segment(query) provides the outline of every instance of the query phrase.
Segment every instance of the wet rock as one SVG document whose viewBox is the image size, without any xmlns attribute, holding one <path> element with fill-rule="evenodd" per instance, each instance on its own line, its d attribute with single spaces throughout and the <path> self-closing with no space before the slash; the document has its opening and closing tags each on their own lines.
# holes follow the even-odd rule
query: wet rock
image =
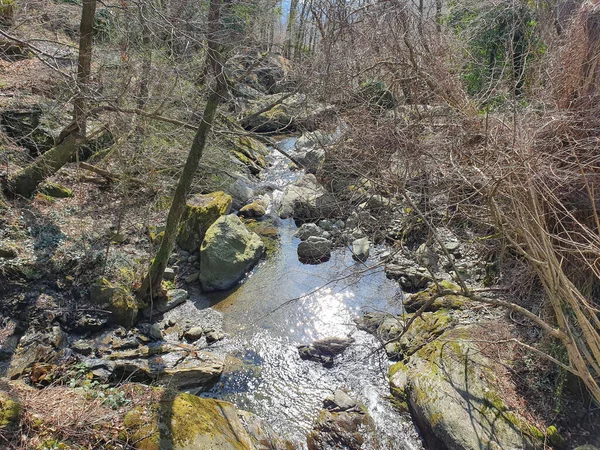
<svg viewBox="0 0 600 450">
<path fill-rule="evenodd" d="M 213 343 L 221 340 L 224 339 L 225 335 L 222 331 L 218 330 L 210 330 L 208 331 L 207 331 L 205 336 L 208 344 L 212 344 Z"/>
<path fill-rule="evenodd" d="M 244 449 L 269 450 L 290 450 L 288 443 L 276 437 L 274 432 L 257 418 L 249 413 L 238 411 L 234 405 L 222 401 L 198 397 L 194 395 L 163 390 L 159 397 L 160 401 L 156 406 L 147 408 L 137 407 L 128 412 L 123 422 L 129 441 L 134 443 L 136 450 L 159 450 L 168 448 L 174 450 Z"/>
<path fill-rule="evenodd" d="M 89 356 L 93 354 L 94 350 L 94 345 L 90 342 L 86 340 L 78 340 L 71 345 L 71 347 L 75 352 L 80 354 L 84 356 Z"/>
<path fill-rule="evenodd" d="M 148 318 L 151 314 L 155 314 L 157 313 L 162 314 L 180 305 L 186 301 L 188 297 L 188 291 L 181 289 L 172 289 L 168 290 L 165 297 L 159 297 L 155 299 L 154 304 L 143 310 L 143 315 Z"/>
<path fill-rule="evenodd" d="M 312 236 L 298 245 L 297 252 L 299 259 L 306 262 L 321 262 L 329 259 L 331 255 L 331 251 L 332 243 L 327 238 Z"/>
<path fill-rule="evenodd" d="M 400 362 L 390 368 L 390 382 L 392 393 L 399 403 L 406 403 L 429 448 L 452 449 L 479 449 L 490 446 L 501 448 L 533 448 L 543 443 L 544 434 L 513 411 L 504 403 L 492 362 L 483 356 L 469 339 L 471 329 L 464 327 L 451 330 L 443 334 L 441 338 L 426 345 L 411 356 L 406 363 Z"/>
<path fill-rule="evenodd" d="M 330 337 L 315 341 L 309 345 L 302 345 L 298 346 L 299 356 L 304 360 L 311 360 L 321 362 L 326 367 L 332 367 L 335 357 L 341 354 L 356 340 L 352 338 L 334 337 Z"/>
<path fill-rule="evenodd" d="M 211 226 L 207 232 L 201 248 L 200 257 L 201 264 L 200 279 L 203 289 L 207 291 L 225 290 L 232 287 L 257 263 L 264 252 L 265 246 L 261 238 L 246 227 L 236 215 L 227 215 L 220 218 Z"/>
<path fill-rule="evenodd" d="M 353 241 L 352 246 L 353 258 L 358 261 L 364 262 L 368 259 L 370 252 L 370 241 L 365 237 Z"/>
<path fill-rule="evenodd" d="M 137 320 L 139 309 L 138 303 L 134 296 L 122 286 L 114 285 L 106 279 L 102 278 L 93 285 L 90 290 L 90 301 L 95 305 L 103 309 L 107 309 L 111 314 L 108 318 L 110 322 L 129 328 L 133 326 Z"/>
<path fill-rule="evenodd" d="M 250 218 L 259 218 L 264 216 L 269 206 L 269 201 L 268 197 L 263 197 L 243 207 L 239 211 L 239 215 L 243 217 Z"/>
<path fill-rule="evenodd" d="M 340 389 L 336 389 L 333 395 L 327 397 L 324 401 L 324 407 L 328 410 L 337 412 L 342 411 L 346 411 L 354 408 L 357 406 L 357 402 L 352 398 L 344 391 Z"/>
<path fill-rule="evenodd" d="M 200 339 L 204 334 L 204 329 L 201 327 L 193 327 L 184 332 L 184 333 L 183 337 L 190 342 L 194 342 Z"/>
<path fill-rule="evenodd" d="M 318 237 L 322 237 L 324 231 L 320 227 L 313 223 L 306 223 L 299 228 L 294 235 L 297 238 L 304 241 L 314 236 Z"/>
<path fill-rule="evenodd" d="M 205 235 L 210 226 L 220 217 L 230 212 L 232 203 L 232 197 L 220 191 L 205 195 L 198 194 L 193 196 L 187 201 L 185 209 L 181 219 L 177 240 L 177 244 L 184 250 L 192 252 L 199 250 Z"/>
<path fill-rule="evenodd" d="M 296 182 L 285 188 L 279 213 L 281 218 L 288 218 L 292 217 L 304 219 L 314 219 L 329 213 L 335 203 L 322 186 L 317 181 L 314 175 L 310 174 L 306 174 Z"/>
<path fill-rule="evenodd" d="M 313 430 L 307 437 L 308 450 L 324 450 L 335 449 L 358 450 L 365 448 L 378 448 L 373 419 L 359 407 L 356 401 L 349 397 L 344 391 L 337 389 L 333 397 L 328 397 L 323 404 L 326 409 L 321 411 L 314 425 Z"/>
<path fill-rule="evenodd" d="M 159 341 L 163 339 L 162 331 L 160 326 L 158 323 L 148 324 L 150 323 L 138 324 L 140 332 L 151 339 L 155 341 Z M 113 345 L 113 348 L 118 348 L 118 346 Z"/>
</svg>

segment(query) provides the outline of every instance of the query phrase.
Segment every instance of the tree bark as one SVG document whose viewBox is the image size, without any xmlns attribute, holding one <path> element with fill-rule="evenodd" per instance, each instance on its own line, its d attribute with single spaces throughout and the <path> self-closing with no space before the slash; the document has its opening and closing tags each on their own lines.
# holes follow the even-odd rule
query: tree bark
<svg viewBox="0 0 600 450">
<path fill-rule="evenodd" d="M 97 3 L 96 0 L 83 0 L 83 7 L 80 28 L 79 57 L 77 79 L 77 87 L 78 91 L 74 101 L 74 120 L 77 127 L 75 132 L 85 138 L 88 112 L 87 110 L 88 104 L 87 98 L 89 94 L 89 89 L 93 43 L 93 26 Z"/>
<path fill-rule="evenodd" d="M 216 80 L 216 86 L 211 92 L 205 107 L 200 125 L 196 133 L 174 195 L 167 219 L 166 227 L 161 244 L 138 293 L 142 299 L 152 299 L 160 293 L 163 274 L 174 246 L 178 231 L 180 220 L 186 204 L 186 199 L 205 147 L 208 135 L 212 127 L 218 106 L 227 90 L 227 81 L 225 76 L 218 37 L 220 30 L 220 18 L 221 0 L 211 0 L 209 10 L 208 33 L 208 58 L 211 63 Z"/>
<path fill-rule="evenodd" d="M 291 0 L 290 5 L 286 30 L 286 44 L 285 55 L 288 59 L 292 59 L 292 52 L 294 37 L 295 25 L 297 8 L 298 4 L 298 0 Z"/>
</svg>

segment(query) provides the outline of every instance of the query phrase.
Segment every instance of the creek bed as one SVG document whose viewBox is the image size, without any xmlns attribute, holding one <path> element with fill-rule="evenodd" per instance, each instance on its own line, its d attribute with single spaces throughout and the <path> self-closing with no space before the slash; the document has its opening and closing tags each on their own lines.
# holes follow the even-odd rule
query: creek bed
<svg viewBox="0 0 600 450">
<path fill-rule="evenodd" d="M 203 296 L 214 308 L 224 313 L 224 328 L 229 337 L 214 349 L 228 354 L 227 367 L 221 379 L 205 396 L 230 401 L 240 408 L 253 412 L 265 420 L 282 436 L 301 446 L 305 446 L 306 438 L 326 396 L 341 386 L 364 404 L 373 418 L 377 429 L 378 449 L 422 449 L 419 436 L 410 419 L 394 410 L 387 398 L 389 391 L 387 375 L 389 363 L 374 337 L 357 329 L 352 319 L 367 311 L 401 312 L 402 293 L 397 283 L 387 279 L 378 261 L 377 251 L 365 264 L 354 262 L 348 249 L 335 249 L 330 260 L 318 265 L 306 265 L 299 262 L 297 256 L 298 239 L 293 236 L 297 228 L 293 221 L 276 219 L 281 239 L 279 250 L 264 261 L 232 292 Z M 336 358 L 334 366 L 329 369 L 316 362 L 300 360 L 297 345 L 310 343 L 314 340 L 332 336 L 352 336 L 356 341 L 344 354 Z M 281 189 L 300 174 L 289 171 L 285 158 L 274 151 L 270 170 L 266 171 L 265 181 Z M 290 147 L 290 140 L 282 144 Z"/>
</svg>

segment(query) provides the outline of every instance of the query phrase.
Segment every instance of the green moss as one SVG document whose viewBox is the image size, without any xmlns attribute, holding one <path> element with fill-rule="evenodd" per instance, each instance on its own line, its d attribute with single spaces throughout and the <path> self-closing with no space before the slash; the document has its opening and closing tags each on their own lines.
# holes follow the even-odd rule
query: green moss
<svg viewBox="0 0 600 450">
<path fill-rule="evenodd" d="M 280 236 L 278 228 L 272 223 L 268 221 L 259 221 L 248 219 L 242 220 L 249 230 L 259 235 L 265 245 L 267 257 L 269 257 L 278 251 L 280 246 Z"/>
<path fill-rule="evenodd" d="M 546 433 L 548 440 L 553 447 L 558 448 L 566 448 L 567 444 L 563 437 L 560 434 L 555 426 L 552 425 L 547 428 Z"/>
<path fill-rule="evenodd" d="M 10 398 L 8 394 L 4 392 L 0 392 L 0 431 L 4 428 L 10 427 L 17 424 L 20 418 L 21 410 L 21 405 L 16 401 Z"/>
<path fill-rule="evenodd" d="M 101 278 L 90 288 L 90 298 L 91 302 L 101 307 L 107 308 L 111 313 L 110 320 L 114 323 L 121 325 L 128 328 L 134 325 L 137 319 L 139 308 L 145 306 L 138 303 L 135 297 L 123 286 L 114 285 L 105 278 Z"/>
<path fill-rule="evenodd" d="M 66 187 L 56 183 L 47 182 L 40 188 L 40 192 L 45 195 L 49 197 L 56 198 L 66 198 L 73 197 L 73 191 Z"/>
<path fill-rule="evenodd" d="M 438 293 L 438 286 L 435 284 L 425 290 L 410 296 L 405 300 L 404 305 L 405 309 L 410 312 L 415 312 L 428 302 L 431 298 Z M 428 306 L 427 311 L 435 311 L 443 308 L 456 309 L 460 309 L 464 308 L 468 300 L 466 297 L 459 295 L 445 295 L 434 300 L 432 304 Z M 441 289 L 460 292 L 460 288 L 455 284 L 446 280 L 442 280 L 439 284 Z"/>
<path fill-rule="evenodd" d="M 183 249 L 189 251 L 195 251 L 199 250 L 200 246 L 209 227 L 221 216 L 230 212 L 232 201 L 232 197 L 224 192 L 219 191 L 204 195 L 194 195 L 187 201 L 185 210 L 181 219 L 177 240 L 177 244 Z"/>
</svg>

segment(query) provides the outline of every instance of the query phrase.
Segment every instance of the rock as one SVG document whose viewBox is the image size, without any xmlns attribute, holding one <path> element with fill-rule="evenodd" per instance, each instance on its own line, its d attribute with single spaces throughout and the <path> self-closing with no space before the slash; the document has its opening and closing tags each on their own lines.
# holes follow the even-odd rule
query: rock
<svg viewBox="0 0 600 450">
<path fill-rule="evenodd" d="M 285 442 L 275 437 L 274 432 L 254 416 L 249 413 L 239 411 L 230 403 L 212 399 L 202 398 L 190 394 L 161 390 L 158 396 L 161 402 L 149 407 L 138 406 L 126 414 L 123 423 L 128 439 L 137 450 L 159 450 L 163 449 L 180 450 L 238 450 L 283 450 L 292 448 Z"/>
<path fill-rule="evenodd" d="M 261 238 L 246 227 L 237 216 L 233 215 L 221 216 L 208 230 L 200 250 L 200 280 L 204 291 L 226 290 L 234 286 L 258 261 L 264 252 L 265 246 Z"/>
<path fill-rule="evenodd" d="M 200 247 L 207 231 L 214 222 L 220 217 L 230 212 L 232 201 L 232 197 L 220 191 L 205 195 L 198 194 L 193 196 L 187 201 L 185 209 L 181 219 L 177 240 L 177 244 L 184 250 L 191 252 L 197 251 Z"/>
<path fill-rule="evenodd" d="M 459 250 L 461 246 L 460 242 L 456 241 L 449 241 L 451 242 L 446 242 L 444 245 L 444 247 L 449 253 L 453 254 L 459 251 Z"/>
<path fill-rule="evenodd" d="M 370 244 L 369 240 L 365 237 L 353 241 L 352 246 L 353 258 L 358 261 L 364 262 L 368 259 L 370 252 Z"/>
<path fill-rule="evenodd" d="M 55 144 L 53 135 L 48 126 L 43 123 L 44 119 L 41 109 L 37 108 L 22 110 L 5 110 L 0 113 L 0 123 L 5 133 L 14 140 L 16 145 L 24 147 L 28 149 L 32 155 L 40 155 L 51 149 Z"/>
<path fill-rule="evenodd" d="M 407 312 L 415 312 L 428 303 L 432 296 L 436 295 L 438 291 L 437 285 L 433 284 L 427 290 L 406 296 L 403 302 L 403 306 Z M 468 298 L 460 295 L 446 295 L 436 298 L 432 303 L 428 305 L 425 311 L 436 311 L 443 308 L 450 309 L 463 309 L 468 303 Z M 445 280 L 439 281 L 439 286 L 444 290 L 449 290 L 458 292 L 462 291 L 459 286 L 451 282 Z"/>
<path fill-rule="evenodd" d="M 370 210 L 374 211 L 378 211 L 386 208 L 390 206 L 390 200 L 380 195 L 373 195 L 367 199 L 367 206 Z"/>
<path fill-rule="evenodd" d="M 188 291 L 181 289 L 172 289 L 167 291 L 166 296 L 156 298 L 153 304 L 147 308 L 144 309 L 143 314 L 146 317 L 150 317 L 151 314 L 162 314 L 180 305 L 186 301 L 188 297 Z"/>
<path fill-rule="evenodd" d="M 212 344 L 213 343 L 221 340 L 224 339 L 225 335 L 224 333 L 218 330 L 208 330 L 206 334 L 206 340 L 208 344 Z"/>
<path fill-rule="evenodd" d="M 543 433 L 514 412 L 504 402 L 492 364 L 468 339 L 470 328 L 464 327 L 448 331 L 440 338 L 423 347 L 411 356 L 406 363 L 399 362 L 390 368 L 390 382 L 392 393 L 399 403 L 405 402 L 419 428 L 428 448 L 478 450 L 484 447 L 526 449 L 534 448 L 543 443 Z"/>
<path fill-rule="evenodd" d="M 339 136 L 335 133 L 331 134 L 326 133 L 325 131 L 318 130 L 316 131 L 303 133 L 301 137 L 296 141 L 295 146 L 295 151 L 301 153 L 305 152 L 312 149 L 316 147 L 322 147 L 331 145 L 337 140 Z"/>
<path fill-rule="evenodd" d="M 437 272 L 438 268 L 438 263 L 439 259 L 438 255 L 425 244 L 423 244 L 415 251 L 415 257 L 417 262 L 424 267 L 429 269 L 433 272 Z"/>
<path fill-rule="evenodd" d="M 425 288 L 433 279 L 426 268 L 420 266 L 405 258 L 400 258 L 396 257 L 394 260 L 386 264 L 384 269 L 387 277 L 391 279 L 397 280 L 405 291 L 414 292 Z"/>
<path fill-rule="evenodd" d="M 310 174 L 306 174 L 293 184 L 286 187 L 281 201 L 281 205 L 279 213 L 281 218 L 288 218 L 292 217 L 304 219 L 313 219 L 326 214 L 332 209 L 335 203 L 327 193 L 323 187 L 319 185 L 314 175 Z"/>
<path fill-rule="evenodd" d="M 238 214 L 243 217 L 252 218 L 258 218 L 264 216 L 266 212 L 269 205 L 269 201 L 268 197 L 263 197 L 260 199 L 256 200 L 240 209 Z"/>
<path fill-rule="evenodd" d="M 190 342 L 194 342 L 200 339 L 204 334 L 204 329 L 201 327 L 197 327 L 197 326 L 191 328 L 184 332 L 183 337 Z"/>
<path fill-rule="evenodd" d="M 15 258 L 19 255 L 18 254 L 15 248 L 11 246 L 5 244 L 1 244 L 3 245 L 0 245 L 0 258 L 4 258 L 9 259 Z"/>
<path fill-rule="evenodd" d="M 326 367 L 331 367 L 335 357 L 343 353 L 355 340 L 352 338 L 331 337 L 315 341 L 309 345 L 302 345 L 298 346 L 299 356 L 304 360 L 311 360 L 321 362 Z"/>
<path fill-rule="evenodd" d="M 166 267 L 163 273 L 163 279 L 168 281 L 172 281 L 175 280 L 176 275 L 175 270 L 173 267 Z"/>
<path fill-rule="evenodd" d="M 323 164 L 325 160 L 325 150 L 322 148 L 311 148 L 304 153 L 299 155 L 294 156 L 296 160 L 305 169 L 307 173 L 316 174 Z"/>
<path fill-rule="evenodd" d="M 133 326 L 137 320 L 140 305 L 132 294 L 122 286 L 114 285 L 105 278 L 101 278 L 90 288 L 90 301 L 95 305 L 101 308 L 110 311 L 109 321 L 116 324 L 129 328 Z"/>
<path fill-rule="evenodd" d="M 340 389 L 336 389 L 333 395 L 326 398 L 323 406 L 327 409 L 331 411 L 336 411 L 336 412 L 349 410 L 355 408 L 357 404 L 356 400 L 352 399 L 346 392 Z"/>
<path fill-rule="evenodd" d="M 332 244 L 331 241 L 321 237 L 312 236 L 299 244 L 297 250 L 298 256 L 301 261 L 312 262 L 321 262 L 329 259 L 331 255 L 331 248 Z"/>
<path fill-rule="evenodd" d="M 82 339 L 75 342 L 71 345 L 71 348 L 76 352 L 82 355 L 86 356 L 90 356 L 94 351 L 94 346 L 88 341 Z"/>
<path fill-rule="evenodd" d="M 199 280 L 200 273 L 198 272 L 193 272 L 185 278 L 185 282 L 189 284 L 193 283 Z"/>
<path fill-rule="evenodd" d="M 339 228 L 338 223 L 339 221 L 334 224 L 332 221 L 325 219 L 318 221 L 318 226 L 323 230 L 328 232 L 332 232 L 338 228 Z M 343 229 L 343 224 L 342 227 Z"/>
<path fill-rule="evenodd" d="M 73 197 L 73 191 L 70 189 L 57 183 L 46 182 L 38 189 L 41 193 L 54 198 L 68 198 Z"/>
<path fill-rule="evenodd" d="M 315 224 L 311 223 L 306 223 L 301 226 L 296 232 L 293 237 L 295 237 L 303 241 L 304 241 L 314 236 L 318 237 L 322 237 L 324 231 L 320 227 Z"/>
<path fill-rule="evenodd" d="M 574 449 L 575 450 L 599 450 L 598 448 L 592 445 L 586 444 L 587 445 L 580 446 Z"/>
<path fill-rule="evenodd" d="M 16 400 L 10 397 L 10 395 L 6 392 L 0 391 L 0 431 L 4 431 L 13 427 L 17 426 L 19 422 L 22 409 L 21 404 Z"/>
<path fill-rule="evenodd" d="M 325 450 L 334 449 L 357 450 L 365 448 L 379 448 L 376 444 L 375 429 L 374 422 L 370 416 L 361 412 L 349 412 L 347 411 L 337 412 L 322 410 L 319 415 L 311 433 L 307 437 L 308 450 Z"/>
</svg>

